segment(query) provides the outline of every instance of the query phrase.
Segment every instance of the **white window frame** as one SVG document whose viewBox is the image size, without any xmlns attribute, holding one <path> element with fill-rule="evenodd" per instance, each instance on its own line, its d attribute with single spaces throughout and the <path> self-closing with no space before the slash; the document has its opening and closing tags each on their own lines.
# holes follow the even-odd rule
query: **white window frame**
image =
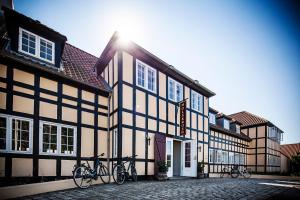
<svg viewBox="0 0 300 200">
<path fill-rule="evenodd" d="M 236 133 L 240 134 L 241 132 L 241 130 L 240 125 L 236 125 Z"/>
<path fill-rule="evenodd" d="M 40 121 L 39 132 L 39 153 L 42 155 L 52 155 L 56 156 L 57 155 L 62 156 L 75 157 L 77 154 L 77 128 L 74 126 L 62 124 L 45 121 Z M 43 152 L 43 125 L 46 124 L 52 126 L 57 126 L 57 153 L 53 153 Z M 61 130 L 63 127 L 66 128 L 71 128 L 74 130 L 73 143 L 73 154 L 69 154 L 61 153 Z"/>
<path fill-rule="evenodd" d="M 20 27 L 19 28 L 19 36 L 18 47 L 18 51 L 28 55 L 33 56 L 44 61 L 54 64 L 55 62 L 55 43 L 51 41 L 37 35 L 31 32 Z M 23 32 L 27 32 L 26 33 L 34 36 L 36 40 L 35 45 L 35 54 L 32 54 L 28 52 L 22 50 L 22 34 Z M 51 61 L 47 59 L 40 57 L 40 47 L 41 39 L 51 44 L 52 46 L 52 59 Z"/>
<path fill-rule="evenodd" d="M 1 117 L 6 118 L 6 126 L 7 124 L 6 131 L 6 149 L 4 150 L 0 150 L 0 152 L 10 153 L 25 154 L 32 154 L 33 136 L 33 120 L 31 119 L 17 116 L 2 114 L 0 114 Z M 11 145 L 12 139 L 12 121 L 13 119 L 25 121 L 28 121 L 29 123 L 29 150 L 27 151 L 22 151 L 12 150 L 12 143 Z"/>
<path fill-rule="evenodd" d="M 217 157 L 217 159 L 215 163 L 222 163 L 222 150 L 218 150 L 216 151 L 217 153 L 216 159 Z"/>
<path fill-rule="evenodd" d="M 229 120 L 228 120 L 224 118 L 223 121 L 223 125 L 224 129 L 230 130 L 230 124 Z M 225 126 L 225 121 L 227 126 L 228 124 L 228 126 L 229 127 Z"/>
<path fill-rule="evenodd" d="M 143 62 L 137 59 L 136 62 L 136 85 L 151 92 L 156 94 L 157 88 L 157 73 L 156 69 L 155 69 Z M 144 72 L 144 87 L 143 85 L 139 85 L 138 80 L 138 66 L 139 64 L 144 66 L 145 71 Z M 148 87 L 148 70 L 150 70 L 154 72 L 154 79 L 153 90 L 150 90 Z"/>
<path fill-rule="evenodd" d="M 209 113 L 209 121 L 210 123 L 215 125 L 216 123 L 216 115 L 212 113 Z"/>
<path fill-rule="evenodd" d="M 183 100 L 183 84 L 180 83 L 169 77 L 168 78 L 168 99 L 172 101 L 177 103 L 178 102 L 179 102 Z M 174 96 L 173 100 L 170 96 L 170 81 L 173 82 L 173 95 L 174 93 L 173 98 Z M 178 85 L 181 89 L 180 96 L 178 96 L 177 91 L 177 89 Z M 179 98 L 179 101 L 178 100 Z"/>
<path fill-rule="evenodd" d="M 193 90 L 191 90 L 192 94 L 191 92 L 191 107 L 192 109 L 201 113 L 203 113 L 203 104 L 204 98 L 203 100 L 203 95 L 200 94 Z M 199 102 L 199 99 L 201 99 L 201 102 Z M 194 102 L 196 103 L 193 103 Z"/>
<path fill-rule="evenodd" d="M 229 152 L 229 164 L 234 164 L 234 152 Z"/>
<path fill-rule="evenodd" d="M 228 155 L 228 151 L 222 151 L 222 161 L 224 164 L 228 164 L 229 161 L 227 160 L 229 160 Z"/>
</svg>

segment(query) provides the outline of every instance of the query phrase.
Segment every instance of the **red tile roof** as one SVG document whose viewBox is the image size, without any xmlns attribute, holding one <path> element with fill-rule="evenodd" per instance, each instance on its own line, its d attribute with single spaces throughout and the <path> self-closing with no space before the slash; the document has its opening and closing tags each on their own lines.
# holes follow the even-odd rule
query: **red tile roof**
<svg viewBox="0 0 300 200">
<path fill-rule="evenodd" d="M 94 66 L 98 59 L 98 58 L 74 46 L 70 44 L 66 43 L 64 49 L 62 57 L 63 69 L 64 67 L 63 73 L 67 76 L 85 83 L 87 83 L 94 86 L 99 88 L 100 89 L 108 91 L 111 89 L 104 79 L 100 76 L 97 77 L 96 73 L 94 71 Z"/>
<path fill-rule="evenodd" d="M 233 118 L 239 122 L 242 123 L 242 126 L 248 126 L 261 124 L 266 123 L 270 122 L 269 121 L 263 118 L 253 114 L 246 111 L 242 111 L 242 112 L 235 113 L 227 116 Z"/>
<path fill-rule="evenodd" d="M 280 152 L 284 155 L 291 159 L 292 157 L 293 156 L 299 154 L 300 154 L 300 143 L 295 143 L 297 144 L 289 144 L 281 145 L 280 148 Z"/>
</svg>

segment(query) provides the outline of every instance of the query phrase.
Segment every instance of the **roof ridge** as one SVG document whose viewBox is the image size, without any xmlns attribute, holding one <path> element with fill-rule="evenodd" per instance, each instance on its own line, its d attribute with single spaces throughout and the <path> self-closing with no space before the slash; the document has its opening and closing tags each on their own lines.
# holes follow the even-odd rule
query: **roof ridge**
<svg viewBox="0 0 300 200">
<path fill-rule="evenodd" d="M 64 44 L 66 44 L 81 51 L 84 53 L 85 53 L 97 59 L 97 60 L 100 59 L 96 56 L 86 51 L 81 49 L 78 47 L 74 46 L 74 45 L 67 42 Z"/>
</svg>

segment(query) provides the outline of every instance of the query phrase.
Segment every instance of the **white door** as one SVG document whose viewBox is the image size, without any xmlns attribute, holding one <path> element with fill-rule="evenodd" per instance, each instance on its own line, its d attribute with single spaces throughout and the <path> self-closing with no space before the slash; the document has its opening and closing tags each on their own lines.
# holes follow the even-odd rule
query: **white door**
<svg viewBox="0 0 300 200">
<path fill-rule="evenodd" d="M 168 166 L 168 170 L 167 175 L 168 177 L 172 177 L 173 175 L 173 139 L 171 138 L 166 138 L 166 161 Z"/>
<path fill-rule="evenodd" d="M 196 140 L 189 140 L 187 141 L 183 141 L 182 144 L 182 176 L 196 177 L 197 175 L 197 160 L 196 155 L 197 157 L 196 150 Z"/>
</svg>

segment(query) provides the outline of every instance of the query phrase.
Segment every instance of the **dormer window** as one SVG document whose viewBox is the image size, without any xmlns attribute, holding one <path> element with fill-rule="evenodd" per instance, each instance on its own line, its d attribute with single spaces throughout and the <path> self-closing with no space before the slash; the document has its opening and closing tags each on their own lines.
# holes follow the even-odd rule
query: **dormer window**
<svg viewBox="0 0 300 200">
<path fill-rule="evenodd" d="M 209 122 L 212 124 L 216 124 L 216 118 L 215 114 L 211 113 L 209 113 Z"/>
<path fill-rule="evenodd" d="M 229 120 L 225 119 L 223 119 L 224 127 L 225 129 L 229 130 L 230 129 L 230 125 Z"/>
<path fill-rule="evenodd" d="M 240 126 L 238 125 L 236 125 L 236 133 L 240 133 Z"/>
<path fill-rule="evenodd" d="M 54 51 L 55 47 L 54 43 L 48 40 L 30 32 L 22 28 L 19 28 L 19 51 L 25 54 L 30 55 L 37 58 L 51 63 L 54 64 Z"/>
</svg>

